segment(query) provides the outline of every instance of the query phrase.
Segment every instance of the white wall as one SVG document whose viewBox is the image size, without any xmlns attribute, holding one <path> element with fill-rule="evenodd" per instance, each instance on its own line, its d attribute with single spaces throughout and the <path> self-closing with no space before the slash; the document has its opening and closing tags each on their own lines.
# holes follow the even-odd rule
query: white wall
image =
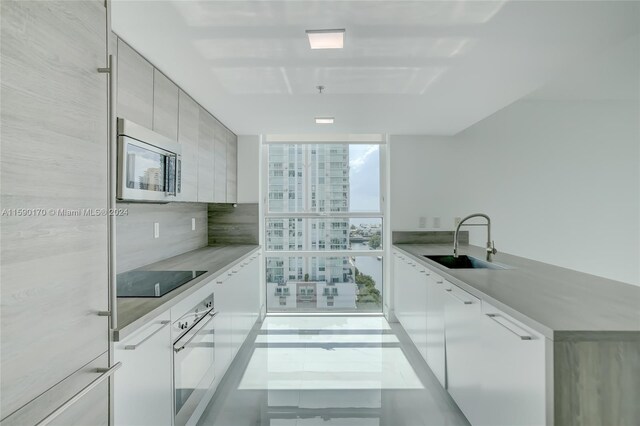
<svg viewBox="0 0 640 426">
<path fill-rule="evenodd" d="M 454 218 L 477 212 L 487 213 L 493 220 L 493 235 L 497 250 L 621 281 L 640 285 L 640 111 L 638 99 L 640 84 L 631 80 L 627 88 L 628 99 L 605 99 L 604 95 L 580 97 L 576 87 L 556 99 L 544 88 L 539 96 L 517 102 L 455 136 L 447 137 L 412 136 L 393 136 L 391 140 L 391 221 L 393 230 L 416 230 L 420 216 L 427 216 L 431 228 L 435 217 L 441 217 L 442 229 L 453 229 Z M 472 244 L 483 245 L 486 231 L 480 228 L 471 231 Z M 635 60 L 631 63 L 638 70 L 640 61 Z M 605 79 L 608 73 L 601 73 L 599 78 Z M 591 88 L 598 81 L 589 81 Z"/>
<path fill-rule="evenodd" d="M 238 203 L 259 203 L 260 178 L 259 174 L 260 156 L 260 139 L 258 135 L 238 135 Z"/>
</svg>

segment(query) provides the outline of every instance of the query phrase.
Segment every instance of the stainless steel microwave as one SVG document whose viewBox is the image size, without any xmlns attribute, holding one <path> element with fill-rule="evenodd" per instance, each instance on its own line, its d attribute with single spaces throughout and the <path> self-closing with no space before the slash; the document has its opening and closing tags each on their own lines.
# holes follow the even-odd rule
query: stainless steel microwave
<svg viewBox="0 0 640 426">
<path fill-rule="evenodd" d="M 181 190 L 181 149 L 179 144 L 159 134 L 130 121 L 118 117 L 117 128 L 118 132 L 117 199 L 125 201 L 162 202 L 177 201 Z"/>
</svg>

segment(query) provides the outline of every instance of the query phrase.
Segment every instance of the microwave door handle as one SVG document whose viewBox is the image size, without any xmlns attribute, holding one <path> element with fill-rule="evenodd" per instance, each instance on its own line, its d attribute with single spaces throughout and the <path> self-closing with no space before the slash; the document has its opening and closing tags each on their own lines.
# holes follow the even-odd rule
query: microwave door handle
<svg viewBox="0 0 640 426">
<path fill-rule="evenodd" d="M 179 341 L 175 343 L 174 344 L 174 349 L 175 353 L 177 353 L 185 349 L 187 345 L 191 342 L 208 323 L 213 320 L 213 318 L 219 313 L 217 312 L 212 312 L 212 310 L 210 310 L 206 315 L 210 316 L 209 317 L 202 325 L 197 328 L 197 329 L 189 339 L 181 345 L 178 344 Z"/>
<path fill-rule="evenodd" d="M 176 191 L 179 195 L 181 192 L 181 160 L 180 156 L 177 156 L 176 163 Z"/>
<path fill-rule="evenodd" d="M 175 178 L 176 164 L 176 154 L 165 155 L 165 192 L 167 196 L 171 195 L 172 196 L 176 196 L 176 182 Z"/>
<path fill-rule="evenodd" d="M 171 154 L 173 155 L 170 155 L 169 159 L 171 166 L 170 174 L 169 178 L 171 182 L 171 195 L 176 197 L 177 193 L 177 183 L 178 185 L 177 178 L 177 155 L 175 154 Z"/>
</svg>

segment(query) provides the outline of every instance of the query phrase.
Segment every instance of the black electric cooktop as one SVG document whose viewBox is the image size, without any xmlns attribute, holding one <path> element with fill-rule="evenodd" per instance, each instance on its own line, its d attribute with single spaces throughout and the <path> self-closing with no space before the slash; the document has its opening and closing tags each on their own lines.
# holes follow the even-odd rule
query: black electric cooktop
<svg viewBox="0 0 640 426">
<path fill-rule="evenodd" d="M 117 275 L 117 297 L 133 297 L 146 298 L 161 297 L 208 271 L 130 271 Z"/>
</svg>

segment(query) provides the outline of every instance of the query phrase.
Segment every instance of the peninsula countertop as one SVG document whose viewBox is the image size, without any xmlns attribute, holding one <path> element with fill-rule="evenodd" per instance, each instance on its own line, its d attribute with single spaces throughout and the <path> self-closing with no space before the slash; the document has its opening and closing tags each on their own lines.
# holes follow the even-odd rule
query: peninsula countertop
<svg viewBox="0 0 640 426">
<path fill-rule="evenodd" d="M 115 341 L 121 340 L 147 323 L 161 313 L 169 309 L 174 305 L 196 291 L 226 270 L 238 263 L 246 257 L 259 249 L 260 245 L 226 245 L 222 246 L 209 246 L 198 249 L 164 260 L 136 269 L 153 271 L 164 270 L 206 270 L 207 272 L 163 296 L 158 298 L 118 298 L 117 309 L 117 317 L 118 327 L 114 332 L 113 337 Z"/>
<path fill-rule="evenodd" d="M 544 263 L 504 253 L 495 254 L 493 261 L 506 266 L 510 269 L 449 269 L 423 256 L 426 255 L 452 255 L 452 244 L 393 244 L 395 249 L 430 269 L 452 283 L 520 320 L 553 340 L 576 338 L 606 338 L 601 333 L 617 332 L 633 335 L 634 340 L 640 338 L 640 287 Z M 470 245 L 459 245 L 460 252 L 484 260 L 486 253 L 484 248 Z"/>
</svg>

